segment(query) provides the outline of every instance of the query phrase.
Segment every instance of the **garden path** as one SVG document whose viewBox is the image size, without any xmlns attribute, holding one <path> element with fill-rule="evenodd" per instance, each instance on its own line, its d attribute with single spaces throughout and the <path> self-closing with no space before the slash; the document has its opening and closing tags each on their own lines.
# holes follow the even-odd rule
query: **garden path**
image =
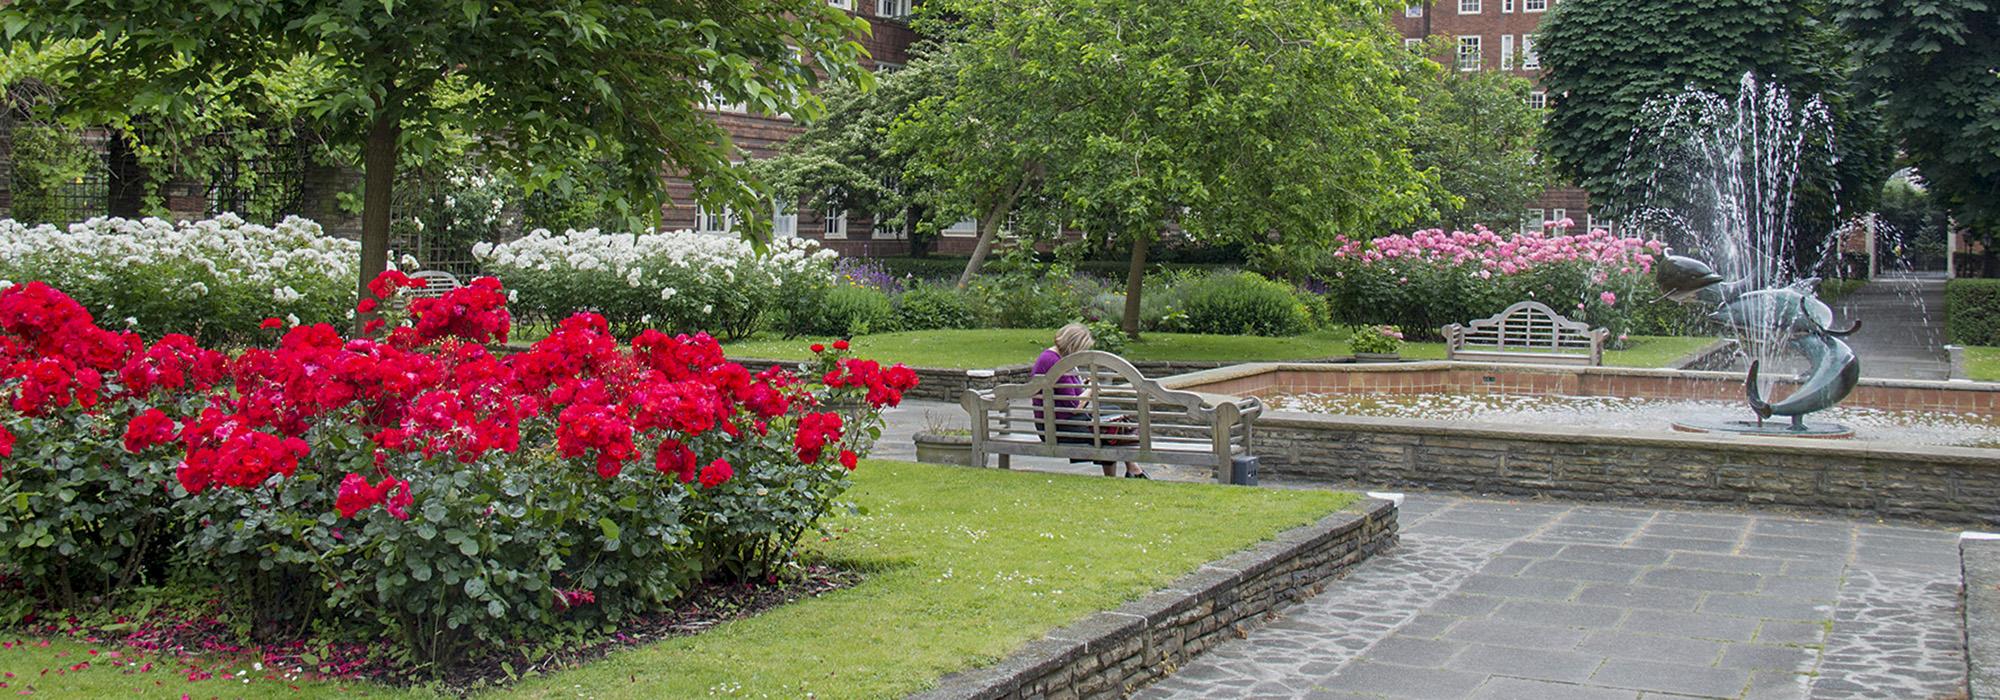
<svg viewBox="0 0 2000 700">
<path fill-rule="evenodd" d="M 1889 276 L 1885 275 L 1859 288 L 1834 304 L 1838 323 L 1863 321 L 1863 329 L 1846 339 L 1861 359 L 1864 376 L 1912 379 L 1947 379 L 1948 363 L 1943 347 L 1945 312 L 1944 278 L 1940 275 Z"/>
<path fill-rule="evenodd" d="M 1403 504 L 1401 543 L 1243 639 L 1222 644 L 1138 695 L 1151 700 L 1190 698 L 1625 698 L 1903 698 L 1927 700 L 1962 696 L 1965 668 L 1960 631 L 1955 533 L 1947 530 L 1768 512 L 1593 504 L 1544 500 L 1512 501 L 1412 492 Z M 878 457 L 913 458 L 909 435 L 925 427 L 926 414 L 964 426 L 964 412 L 951 403 L 911 402 L 891 412 Z M 1016 467 L 1090 474 L 1096 467 L 1022 459 Z M 1156 479 L 1207 480 L 1201 470 L 1152 467 Z"/>
</svg>

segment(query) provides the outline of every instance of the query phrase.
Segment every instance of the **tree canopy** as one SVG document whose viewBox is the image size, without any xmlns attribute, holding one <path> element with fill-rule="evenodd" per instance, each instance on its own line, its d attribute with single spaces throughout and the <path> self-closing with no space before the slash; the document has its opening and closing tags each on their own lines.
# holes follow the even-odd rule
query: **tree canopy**
<svg viewBox="0 0 2000 700">
<path fill-rule="evenodd" d="M 1895 135 L 1908 162 L 1919 171 L 1930 192 L 1940 198 L 1958 221 L 1992 246 L 2000 241 L 2000 75 L 2000 5 L 1988 0 L 1837 0 L 1838 16 L 1853 38 L 1859 58 L 1859 76 L 1879 95 L 1888 132 Z"/>
<path fill-rule="evenodd" d="M 1630 140 L 1648 127 L 1644 112 L 1649 101 L 1693 88 L 1728 97 L 1737 96 L 1744 73 L 1754 73 L 1761 82 L 1783 85 L 1798 99 L 1817 95 L 1829 109 L 1839 160 L 1832 164 L 1806 162 L 1799 194 L 1806 200 L 1792 210 L 1811 222 L 1800 229 L 1831 231 L 1836 192 L 1845 212 L 1865 211 L 1887 173 L 1887 155 L 1872 110 L 1854 94 L 1846 38 L 1825 18 L 1824 5 L 1817 0 L 1665 0 L 1637 3 L 1610 0 L 1567 0 L 1556 6 L 1542 23 L 1536 42 L 1545 72 L 1542 82 L 1552 102 L 1542 149 L 1559 174 L 1577 182 L 1614 211 L 1634 205 L 1656 169 L 1650 164 L 1629 162 L 1635 152 Z"/>
<path fill-rule="evenodd" d="M 1440 225 L 1461 230 L 1477 223 L 1498 224 L 1512 222 L 1555 182 L 1537 148 L 1545 112 L 1529 105 L 1531 82 L 1501 71 L 1467 72 L 1441 69 L 1436 62 L 1418 56 L 1408 71 L 1411 94 L 1419 101 L 1410 144 L 1416 167 L 1434 173 L 1440 182 L 1429 203 Z M 1433 42 L 1426 47 L 1428 56 L 1451 49 L 1445 43 Z"/>
<path fill-rule="evenodd" d="M 1413 105 L 1397 73 L 1407 53 L 1383 20 L 1390 7 L 1375 0 L 1036 0 L 940 0 L 928 4 L 923 28 L 946 38 L 958 67 L 955 91 L 924 100 L 897 126 L 899 143 L 910 148 L 911 171 L 936 182 L 979 214 L 983 248 L 1010 217 L 1025 232 L 1059 227 L 1132 244 L 1124 329 L 1136 335 L 1140 284 L 1149 243 L 1172 230 L 1208 242 L 1319 239 L 1386 220 L 1406 222 L 1418 212 L 1430 181 L 1413 167 L 1406 144 Z"/>
<path fill-rule="evenodd" d="M 39 0 L 0 3 L 0 32 L 34 46 L 73 40 L 82 49 L 62 59 L 77 80 L 66 86 L 63 105 L 75 114 L 101 116 L 150 109 L 170 114 L 200 114 L 210 96 L 229 96 L 234 104 L 275 111 L 257 77 L 291 68 L 321 74 L 304 94 L 285 95 L 324 139 L 361 148 L 364 174 L 362 280 L 386 266 L 391 188 L 402 149 L 423 149 L 454 129 L 480 134 L 485 157 L 532 188 L 588 164 L 607 164 L 619 213 L 630 222 L 654 222 L 663 197 L 662 173 L 682 173 L 709 197 L 751 212 L 761 200 L 737 168 L 727 136 L 700 107 L 707 100 L 742 103 L 759 112 L 815 116 L 821 105 L 811 89 L 828 78 L 868 80 L 855 69 L 863 50 L 853 38 L 867 26 L 820 0 L 710 0 L 698 3 L 583 0 L 526 3 L 515 0 L 251 0 L 202 3 L 138 0 L 113 4 Z"/>
</svg>

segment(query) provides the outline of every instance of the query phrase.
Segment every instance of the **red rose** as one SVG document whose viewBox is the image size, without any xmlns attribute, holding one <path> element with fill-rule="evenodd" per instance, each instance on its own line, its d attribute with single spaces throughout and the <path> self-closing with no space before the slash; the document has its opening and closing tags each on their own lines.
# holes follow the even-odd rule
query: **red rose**
<svg viewBox="0 0 2000 700">
<path fill-rule="evenodd" d="M 858 462 L 858 455 L 854 452 L 850 450 L 842 450 L 839 456 L 839 461 L 842 466 L 851 471 L 857 468 Z"/>
<path fill-rule="evenodd" d="M 275 329 L 283 327 L 285 323 L 282 319 L 274 317 L 263 319 L 260 324 L 260 328 L 265 329 Z"/>
<path fill-rule="evenodd" d="M 14 451 L 16 439 L 14 435 L 4 427 L 0 427 L 0 457 L 11 457 Z"/>
<path fill-rule="evenodd" d="M 832 345 L 835 350 L 843 351 L 849 349 L 849 343 L 845 340 L 837 340 Z"/>
<path fill-rule="evenodd" d="M 335 506 L 338 513 L 345 518 L 353 518 L 360 512 L 380 503 L 382 499 L 382 492 L 370 485 L 365 477 L 354 473 L 348 473 L 338 488 Z"/>
<path fill-rule="evenodd" d="M 810 346 L 809 349 L 816 354 L 825 352 L 826 347 L 822 344 L 815 343 Z"/>
<path fill-rule="evenodd" d="M 357 303 L 356 312 L 364 314 L 375 311 L 379 305 L 378 301 L 374 298 L 363 298 Z"/>
<path fill-rule="evenodd" d="M 702 468 L 699 477 L 699 482 L 703 488 L 712 488 L 720 485 L 730 480 L 733 476 L 733 470 L 730 464 L 722 459 L 716 459 L 708 465 Z"/>
</svg>

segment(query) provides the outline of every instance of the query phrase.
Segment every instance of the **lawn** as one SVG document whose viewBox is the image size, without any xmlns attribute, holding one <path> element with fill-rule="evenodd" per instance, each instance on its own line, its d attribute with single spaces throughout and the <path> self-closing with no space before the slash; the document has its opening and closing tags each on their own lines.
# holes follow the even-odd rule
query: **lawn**
<svg viewBox="0 0 2000 700">
<path fill-rule="evenodd" d="M 1137 598 L 1210 561 L 1352 504 L 1352 494 L 1138 481 L 871 461 L 861 465 L 851 497 L 865 512 L 835 520 L 836 537 L 816 545 L 819 558 L 868 572 L 860 585 L 714 628 L 698 636 L 627 650 L 583 667 L 543 676 L 483 697 L 587 697 L 638 698 L 723 696 L 853 698 L 899 697 L 924 688 L 946 673 L 993 661 L 1053 628 Z M 239 697 L 426 697 L 424 692 L 400 692 L 354 684 L 303 684 L 294 692 L 283 683 L 187 682 L 176 667 L 129 675 L 100 662 L 75 673 L 66 669 L 85 657 L 86 648 L 66 642 L 43 648 L 33 643 L 0 653 L 0 667 L 19 676 L 8 689 L 25 689 L 29 678 L 40 695 L 87 697 L 138 692 L 148 696 Z"/>
<path fill-rule="evenodd" d="M 2000 381 L 2000 347 L 1982 346 L 1969 346 L 1964 349 L 1967 378 L 1979 381 Z"/>
<path fill-rule="evenodd" d="M 959 368 L 988 368 L 1031 363 L 1038 353 L 1051 344 L 1052 329 L 979 329 L 918 331 L 870 335 L 853 338 L 853 348 L 859 356 L 926 367 Z M 1286 339 L 1249 336 L 1149 333 L 1126 349 L 1124 356 L 1134 361 L 1162 360 L 1235 362 L 1309 360 L 1351 355 L 1345 330 L 1316 332 Z M 1628 349 L 1606 351 L 1606 365 L 1632 367 L 1661 367 L 1710 343 L 1711 338 L 1636 336 Z M 810 355 L 808 340 L 759 338 L 727 344 L 724 349 L 733 357 L 800 361 Z M 1402 357 L 1416 359 L 1443 359 L 1446 351 L 1442 343 L 1411 343 L 1402 348 Z"/>
</svg>

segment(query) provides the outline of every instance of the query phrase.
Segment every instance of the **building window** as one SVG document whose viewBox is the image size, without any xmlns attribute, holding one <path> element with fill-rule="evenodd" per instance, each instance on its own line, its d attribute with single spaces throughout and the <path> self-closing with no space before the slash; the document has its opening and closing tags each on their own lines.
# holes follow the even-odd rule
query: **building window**
<svg viewBox="0 0 2000 700">
<path fill-rule="evenodd" d="M 732 211 L 726 206 L 719 210 L 712 209 L 704 205 L 699 205 L 697 209 L 696 224 L 696 233 L 720 235 L 728 234 L 733 230 L 735 219 Z"/>
<path fill-rule="evenodd" d="M 1481 36 L 1463 36 L 1458 38 L 1457 63 L 1458 69 L 1462 71 L 1476 71 L 1480 69 L 1481 61 Z"/>
<path fill-rule="evenodd" d="M 1530 70 L 1539 69 L 1539 58 L 1534 47 L 1533 35 L 1521 35 L 1521 68 Z"/>
<path fill-rule="evenodd" d="M 1459 0 L 1458 14 L 1480 14 L 1482 11 L 1482 0 Z"/>
<path fill-rule="evenodd" d="M 1515 12 L 1516 0 L 1502 0 L 1502 13 L 1511 13 Z"/>
<path fill-rule="evenodd" d="M 796 238 L 798 234 L 797 226 L 798 218 L 796 210 L 792 203 L 784 199 L 773 199 L 773 205 L 772 234 L 774 238 Z"/>
<path fill-rule="evenodd" d="M 1521 222 L 1520 229 L 1522 234 L 1537 233 L 1543 231 L 1545 221 L 1543 209 L 1534 208 L 1526 210 Z"/>
<path fill-rule="evenodd" d="M 1548 9 L 1549 0 L 1522 0 L 1522 8 L 1524 12 L 1544 12 Z"/>
<path fill-rule="evenodd" d="M 874 70 L 878 73 L 891 73 L 902 70 L 906 67 L 905 64 L 881 61 L 877 61 Z"/>
<path fill-rule="evenodd" d="M 874 239 L 900 240 L 907 239 L 908 224 L 894 224 L 889 222 L 887 217 L 882 217 L 877 219 L 872 235 Z"/>
<path fill-rule="evenodd" d="M 1423 15 L 1423 3 L 1408 3 L 1405 7 L 1405 17 L 1412 18 L 1417 18 Z"/>
<path fill-rule="evenodd" d="M 853 0 L 827 0 L 829 5 L 840 9 L 852 11 L 854 8 L 854 4 Z"/>
<path fill-rule="evenodd" d="M 1549 222 L 1554 223 L 1558 223 L 1567 218 L 1567 213 L 1566 209 L 1560 208 L 1551 210 Z"/>
<path fill-rule="evenodd" d="M 706 97 L 703 103 L 704 108 L 716 111 L 739 113 L 747 113 L 747 105 L 740 102 L 731 102 L 710 85 L 704 82 L 703 87 Z"/>
<path fill-rule="evenodd" d="M 976 219 L 968 218 L 955 223 L 939 232 L 942 236 L 951 237 L 975 237 L 978 233 L 978 224 Z"/>
<path fill-rule="evenodd" d="M 823 213 L 823 238 L 830 240 L 842 240 L 847 238 L 848 212 L 838 204 L 829 203 Z"/>
<path fill-rule="evenodd" d="M 1538 109 L 1545 109 L 1547 106 L 1546 92 L 1542 90 L 1533 90 L 1528 97 L 1528 103 L 1531 108 Z"/>
<path fill-rule="evenodd" d="M 906 19 L 911 13 L 911 0 L 878 0 L 877 7 L 879 16 L 892 19 Z"/>
<path fill-rule="evenodd" d="M 1600 219 L 1593 214 L 1588 215 L 1588 228 L 1593 231 L 1598 230 L 1602 230 L 1609 234 L 1614 234 L 1615 222 L 1609 218 Z"/>
<path fill-rule="evenodd" d="M 1416 51 L 1421 51 L 1423 40 L 1418 38 L 1404 38 L 1404 47 L 1408 50 L 1415 52 Z"/>
<path fill-rule="evenodd" d="M 1512 70 L 1514 66 L 1515 46 L 1515 35 L 1502 35 L 1500 52 L 1499 65 L 1499 70 Z"/>
</svg>

